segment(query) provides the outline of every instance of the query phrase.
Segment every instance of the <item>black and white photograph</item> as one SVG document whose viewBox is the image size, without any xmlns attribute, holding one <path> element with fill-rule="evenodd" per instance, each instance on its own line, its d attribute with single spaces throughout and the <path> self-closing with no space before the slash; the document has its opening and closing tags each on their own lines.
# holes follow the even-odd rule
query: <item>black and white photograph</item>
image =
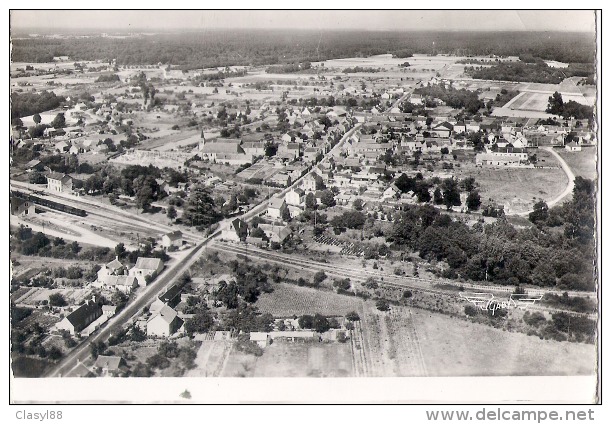
<svg viewBox="0 0 611 424">
<path fill-rule="evenodd" d="M 458 403 L 530 401 L 600 403 L 601 357 L 600 296 L 601 10 L 144 10 L 14 9 L 10 11 L 8 100 L 9 258 L 10 339 L 7 343 L 11 402 L 171 403 L 296 402 L 436 402 L 426 390 L 412 398 L 360 391 L 369 384 L 396 384 L 403 390 L 437 382 L 478 381 L 527 381 L 525 396 L 505 397 L 470 383 L 459 387 Z M 353 401 L 332 390 L 324 401 L 277 389 L 268 395 L 255 389 L 279 381 L 297 387 L 354 387 Z M 201 392 L 201 387 L 249 387 L 249 396 L 237 398 Z M 150 389 L 150 398 L 130 389 L 134 383 Z M 540 378 L 559 395 L 536 390 Z"/>
</svg>

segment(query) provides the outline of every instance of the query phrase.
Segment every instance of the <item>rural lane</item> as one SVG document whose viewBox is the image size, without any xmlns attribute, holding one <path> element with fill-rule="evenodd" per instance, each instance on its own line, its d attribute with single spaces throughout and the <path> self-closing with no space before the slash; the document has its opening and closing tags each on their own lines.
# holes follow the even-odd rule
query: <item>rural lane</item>
<svg viewBox="0 0 611 424">
<path fill-rule="evenodd" d="M 549 208 L 551 208 L 559 203 L 566 197 L 572 194 L 574 188 L 574 184 L 575 176 L 572 170 L 560 155 L 551 147 L 541 147 L 541 149 L 549 152 L 557 159 L 566 175 L 568 179 L 568 183 L 564 190 L 557 196 L 551 200 L 546 202 Z M 520 216 L 528 216 L 531 211 L 527 211 L 514 214 Z"/>
</svg>

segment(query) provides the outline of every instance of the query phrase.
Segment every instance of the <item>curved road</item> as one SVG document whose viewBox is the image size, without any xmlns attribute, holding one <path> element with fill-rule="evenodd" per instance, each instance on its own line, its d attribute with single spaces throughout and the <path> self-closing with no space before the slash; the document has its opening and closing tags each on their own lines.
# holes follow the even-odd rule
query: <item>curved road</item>
<svg viewBox="0 0 611 424">
<path fill-rule="evenodd" d="M 560 202 L 566 197 L 572 194 L 574 188 L 574 184 L 575 176 L 572 170 L 560 155 L 555 151 L 553 147 L 542 147 L 540 148 L 549 152 L 557 159 L 566 175 L 568 179 L 568 183 L 564 190 L 557 196 L 551 200 L 547 201 L 548 208 L 551 208 Z M 531 211 L 524 212 L 518 213 L 514 215 L 523 216 L 528 216 Z"/>
</svg>

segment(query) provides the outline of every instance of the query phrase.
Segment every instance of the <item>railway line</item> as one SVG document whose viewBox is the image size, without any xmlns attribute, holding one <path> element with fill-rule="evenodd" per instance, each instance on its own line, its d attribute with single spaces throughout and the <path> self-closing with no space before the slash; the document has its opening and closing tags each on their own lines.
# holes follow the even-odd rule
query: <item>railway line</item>
<svg viewBox="0 0 611 424">
<path fill-rule="evenodd" d="M 251 256 L 281 265 L 299 269 L 309 269 L 315 271 L 323 271 L 327 274 L 335 277 L 346 278 L 363 283 L 370 277 L 375 277 L 378 285 L 403 289 L 410 289 L 433 294 L 456 296 L 458 288 L 462 286 L 466 289 L 485 290 L 492 292 L 513 292 L 512 288 L 479 285 L 458 284 L 412 277 L 397 276 L 363 269 L 355 269 L 289 256 L 265 251 L 252 247 L 244 247 L 215 240 L 209 247 L 223 252 Z M 597 319 L 597 314 L 581 313 L 562 309 L 545 307 L 538 305 L 530 305 L 528 310 L 536 310 L 544 312 L 563 312 L 574 315 L 587 317 L 593 319 Z M 446 290 L 441 288 L 432 287 L 432 284 L 444 283 L 454 285 L 457 289 Z M 529 294 L 539 295 L 528 290 Z"/>
</svg>

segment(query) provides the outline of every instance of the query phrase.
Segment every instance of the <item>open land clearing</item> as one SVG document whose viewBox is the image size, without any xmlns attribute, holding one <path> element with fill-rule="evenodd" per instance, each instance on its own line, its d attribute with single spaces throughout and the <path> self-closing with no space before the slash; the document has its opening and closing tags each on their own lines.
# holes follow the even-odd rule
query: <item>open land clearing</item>
<svg viewBox="0 0 611 424">
<path fill-rule="evenodd" d="M 568 178 L 553 155 L 545 150 L 539 149 L 534 152 L 537 156 L 538 164 L 543 168 L 479 167 L 472 166 L 454 169 L 456 177 L 462 178 L 470 176 L 476 179 L 483 205 L 491 201 L 501 205 L 509 204 L 510 208 L 505 213 L 519 213 L 531 210 L 533 205 L 540 199 L 549 201 L 555 198 L 564 190 L 568 183 Z"/>
<path fill-rule="evenodd" d="M 555 150 L 565 161 L 569 166 L 575 175 L 578 176 L 589 179 L 596 180 L 598 176 L 597 169 L 597 150 L 596 146 L 581 147 L 583 148 L 580 152 L 569 152 L 563 149 L 557 149 Z"/>
<path fill-rule="evenodd" d="M 367 310 L 363 331 L 366 344 L 366 355 L 371 363 L 374 376 L 420 376 L 425 369 L 427 376 L 491 376 L 514 375 L 590 375 L 594 373 L 596 350 L 594 345 L 580 344 L 539 339 L 525 334 L 508 332 L 481 324 L 477 324 L 439 314 L 413 308 L 393 307 L 394 312 L 382 313 L 372 307 Z"/>
</svg>

